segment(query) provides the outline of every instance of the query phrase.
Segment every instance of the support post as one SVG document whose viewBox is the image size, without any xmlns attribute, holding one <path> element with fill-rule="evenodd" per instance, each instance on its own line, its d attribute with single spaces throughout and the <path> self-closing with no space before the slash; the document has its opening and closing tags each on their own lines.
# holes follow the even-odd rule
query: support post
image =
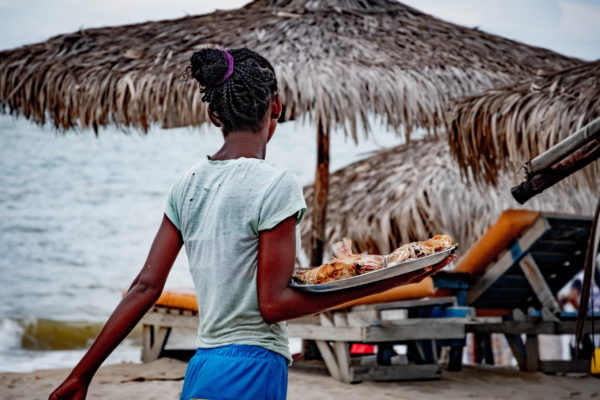
<svg viewBox="0 0 600 400">
<path fill-rule="evenodd" d="M 596 119 L 561 141 L 546 151 L 525 164 L 524 168 L 529 179 L 537 173 L 549 168 L 554 164 L 596 137 L 600 137 L 600 117 Z"/>
<path fill-rule="evenodd" d="M 313 191 L 313 206 L 311 236 L 311 266 L 317 266 L 322 264 L 324 248 L 326 241 L 326 213 L 328 200 L 329 188 L 329 133 L 325 129 L 320 118 L 317 125 L 317 167 L 315 181 Z"/>
<path fill-rule="evenodd" d="M 143 325 L 143 335 L 142 339 L 143 343 L 142 352 L 142 362 L 145 363 L 158 359 L 163 351 L 171 331 L 171 327 L 167 327 L 150 325 Z"/>
<path fill-rule="evenodd" d="M 334 341 L 330 344 L 328 341 L 317 340 L 316 343 L 330 374 L 336 380 L 346 383 L 350 383 L 352 379 L 350 371 L 349 346 L 347 342 L 338 341 Z M 347 322 L 341 314 L 320 313 L 319 313 L 321 325 L 326 327 L 343 326 L 347 326 Z"/>
<path fill-rule="evenodd" d="M 597 257 L 599 253 L 600 241 L 600 197 L 599 197 L 591 230 L 584 264 L 584 275 L 582 284 L 582 288 L 580 296 L 580 306 L 578 312 L 576 328 L 576 349 L 579 349 L 579 345 L 583 338 L 583 332 L 588 310 L 590 293 L 593 282 L 598 272 L 597 267 Z M 592 310 L 592 325 L 594 322 L 594 310 Z"/>
<path fill-rule="evenodd" d="M 561 308 L 559 304 L 547 283 L 532 255 L 529 253 L 522 258 L 519 264 L 527 280 L 531 286 L 541 305 L 555 314 L 561 313 Z"/>
<path fill-rule="evenodd" d="M 547 189 L 564 178 L 583 168 L 600 157 L 600 139 L 595 139 L 576 150 L 571 154 L 547 169 L 539 172 L 529 178 L 525 181 L 511 189 L 512 196 L 520 203 L 523 204 L 531 198 Z"/>
<path fill-rule="evenodd" d="M 505 333 L 504 335 L 516 360 L 521 371 L 526 371 L 528 366 L 527 363 L 527 357 L 526 350 L 520 335 L 515 334 L 511 334 Z"/>
<path fill-rule="evenodd" d="M 526 349 L 526 358 L 527 356 L 526 364 L 528 372 L 537 372 L 539 368 L 539 343 L 537 334 L 527 334 L 527 337 L 525 345 Z"/>
</svg>

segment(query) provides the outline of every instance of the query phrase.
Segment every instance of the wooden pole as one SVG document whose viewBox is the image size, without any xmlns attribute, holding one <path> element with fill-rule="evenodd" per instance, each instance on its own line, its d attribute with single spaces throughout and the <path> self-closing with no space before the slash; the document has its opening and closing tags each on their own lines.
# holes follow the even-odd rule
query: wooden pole
<svg viewBox="0 0 600 400">
<path fill-rule="evenodd" d="M 590 233 L 584 266 L 584 274 L 580 296 L 579 306 L 575 333 L 576 337 L 576 353 L 578 357 L 579 345 L 583 337 L 584 326 L 588 311 L 588 306 L 592 284 L 595 279 L 597 271 L 596 268 L 596 259 L 600 245 L 600 197 L 599 197 L 594 219 Z M 594 322 L 593 314 L 594 310 L 592 310 L 592 326 Z"/>
<path fill-rule="evenodd" d="M 329 132 L 325 131 L 320 118 L 317 125 L 317 167 L 315 181 L 313 191 L 313 207 L 311 237 L 311 266 L 317 266 L 322 264 L 323 258 L 324 245 L 326 242 L 326 213 L 328 200 L 329 186 Z"/>
<path fill-rule="evenodd" d="M 537 173 L 549 168 L 554 164 L 595 138 L 600 136 L 600 117 L 593 121 L 555 145 L 543 153 L 533 159 L 524 165 L 525 171 L 529 179 Z"/>
<path fill-rule="evenodd" d="M 600 157 L 600 139 L 594 139 L 554 165 L 534 175 L 519 185 L 512 188 L 511 191 L 513 196 L 519 203 L 523 204 L 532 197 L 540 193 L 566 177 L 586 166 Z"/>
</svg>

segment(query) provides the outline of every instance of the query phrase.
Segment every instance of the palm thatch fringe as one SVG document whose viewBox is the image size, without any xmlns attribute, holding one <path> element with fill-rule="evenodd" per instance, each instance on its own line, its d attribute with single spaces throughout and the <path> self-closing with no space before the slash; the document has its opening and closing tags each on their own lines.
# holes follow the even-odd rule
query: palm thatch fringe
<svg viewBox="0 0 600 400">
<path fill-rule="evenodd" d="M 367 114 L 379 114 L 393 128 L 402 127 L 407 135 L 417 126 L 435 130 L 442 126 L 450 99 L 511 83 L 530 76 L 538 70 L 551 71 L 578 65 L 581 61 L 483 32 L 446 22 L 392 0 L 257 0 L 240 9 L 170 20 L 84 30 L 54 37 L 44 42 L 6 51 L 0 52 L 0 108 L 42 124 L 49 120 L 58 128 L 95 128 L 110 124 L 147 130 L 152 123 L 167 127 L 200 125 L 208 120 L 196 85 L 182 78 L 193 50 L 208 46 L 229 48 L 246 47 L 256 50 L 273 62 L 279 80 L 287 119 L 308 118 L 313 121 L 322 121 L 326 130 L 335 125 L 340 126 L 357 141 L 357 127 L 363 126 L 369 131 Z"/>
<path fill-rule="evenodd" d="M 478 183 L 499 184 L 501 170 L 511 170 L 515 172 L 527 161 L 540 154 L 600 116 L 600 60 L 580 65 L 551 74 L 543 74 L 515 85 L 489 90 L 481 94 L 461 100 L 455 107 L 451 119 L 448 123 L 449 139 L 451 150 L 463 172 L 472 174 Z M 596 163 L 575 174 L 568 180 L 571 184 L 596 185 L 600 174 L 600 166 Z"/>
<path fill-rule="evenodd" d="M 417 140 L 383 151 L 335 172 L 330 176 L 330 193 L 327 217 L 327 236 L 329 250 L 332 243 L 344 237 L 353 239 L 357 252 L 386 253 L 409 241 L 426 239 L 436 234 L 447 233 L 460 244 L 459 254 L 463 253 L 495 222 L 502 211 L 511 208 L 524 208 L 536 210 L 592 215 L 598 193 L 585 187 L 577 191 L 555 187 L 531 200 L 526 207 L 520 206 L 510 195 L 511 180 L 502 175 L 498 179 L 498 188 L 489 187 L 484 189 L 467 183 L 461 179 L 461 172 L 448 151 L 446 137 Z M 303 248 L 307 248 L 309 241 L 311 210 L 307 210 L 301 226 Z M 311 205 L 313 187 L 307 186 L 304 190 L 307 203 Z"/>
</svg>

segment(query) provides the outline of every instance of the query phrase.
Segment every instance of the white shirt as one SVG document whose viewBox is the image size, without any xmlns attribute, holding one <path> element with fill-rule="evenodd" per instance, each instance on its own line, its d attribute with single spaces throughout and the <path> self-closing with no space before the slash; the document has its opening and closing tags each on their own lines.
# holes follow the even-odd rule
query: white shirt
<svg viewBox="0 0 600 400">
<path fill-rule="evenodd" d="M 263 319 L 259 309 L 256 283 L 259 236 L 261 231 L 272 229 L 286 218 L 295 215 L 299 223 L 306 209 L 302 191 L 291 171 L 280 170 L 263 160 L 240 158 L 231 160 L 219 161 L 205 160 L 184 174 L 174 186 L 170 194 L 165 214 L 182 233 L 197 297 L 200 321 L 197 344 L 201 348 L 217 347 L 232 344 L 245 344 L 261 346 L 280 354 L 290 360 L 285 323 L 267 324 Z"/>
</svg>

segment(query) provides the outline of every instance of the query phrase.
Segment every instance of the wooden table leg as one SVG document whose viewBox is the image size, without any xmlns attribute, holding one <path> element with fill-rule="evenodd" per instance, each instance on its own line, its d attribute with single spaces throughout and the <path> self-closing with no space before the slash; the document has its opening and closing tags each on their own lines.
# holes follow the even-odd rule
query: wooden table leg
<svg viewBox="0 0 600 400">
<path fill-rule="evenodd" d="M 318 340 L 317 339 L 316 344 L 319 350 L 327 368 L 332 378 L 339 381 L 342 381 L 341 375 L 336 357 L 330 346 L 327 342 Z"/>
<path fill-rule="evenodd" d="M 527 371 L 532 372 L 537 372 L 539 368 L 539 347 L 538 336 L 533 334 L 528 334 L 526 344 L 527 366 Z"/>
<path fill-rule="evenodd" d="M 142 351 L 142 362 L 147 363 L 155 360 L 159 358 L 165 346 L 171 331 L 171 327 L 166 327 L 150 325 L 143 325 L 143 335 L 142 340 L 143 344 Z"/>
<path fill-rule="evenodd" d="M 325 363 L 332 377 L 337 380 L 343 382 L 348 383 L 352 381 L 350 369 L 349 343 L 341 341 L 333 341 L 332 345 L 325 341 L 316 341 L 317 345 Z M 347 322 L 342 313 L 336 313 L 332 315 L 329 313 L 322 313 L 319 318 L 322 326 L 347 326 Z"/>
<path fill-rule="evenodd" d="M 518 364 L 520 370 L 523 371 L 529 370 L 527 368 L 527 355 L 526 350 L 520 335 L 512 334 L 505 334 L 505 337 Z"/>
</svg>

